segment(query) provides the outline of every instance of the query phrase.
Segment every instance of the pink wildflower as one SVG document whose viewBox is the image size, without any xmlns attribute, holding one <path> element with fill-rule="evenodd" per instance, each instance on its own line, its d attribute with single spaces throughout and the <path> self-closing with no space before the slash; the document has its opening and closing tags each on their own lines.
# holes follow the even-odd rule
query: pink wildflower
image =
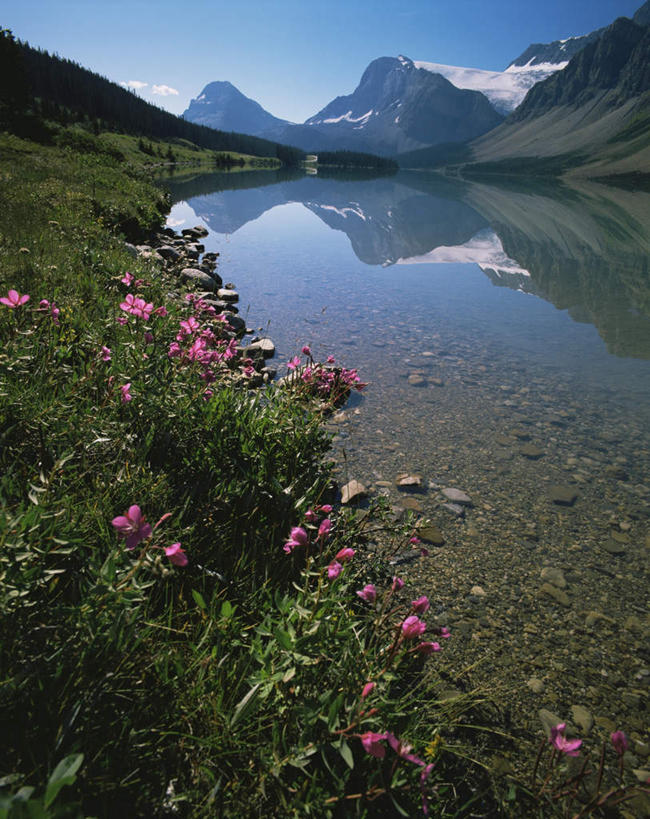
<svg viewBox="0 0 650 819">
<path fill-rule="evenodd" d="M 377 758 L 384 758 L 386 754 L 386 747 L 380 743 L 388 738 L 388 733 L 377 733 L 370 731 L 360 735 L 361 742 L 366 752 Z"/>
<path fill-rule="evenodd" d="M 565 737 L 566 723 L 561 723 L 551 728 L 551 733 L 549 741 L 557 750 L 569 756 L 576 757 L 580 754 L 578 750 L 582 743 L 581 739 L 570 740 Z"/>
<path fill-rule="evenodd" d="M 390 747 L 402 758 L 416 765 L 421 766 L 425 765 L 424 761 L 411 754 L 412 746 L 408 745 L 407 743 L 403 742 L 392 733 L 388 732 L 387 737 Z"/>
<path fill-rule="evenodd" d="M 23 305 L 30 299 L 29 295 L 25 294 L 21 296 L 17 290 L 9 289 L 7 297 L 0 297 L 0 302 L 11 309 L 14 309 Z"/>
<path fill-rule="evenodd" d="M 293 370 L 294 370 L 299 366 L 301 362 L 299 357 L 298 356 L 294 356 L 287 364 L 288 369 Z"/>
<path fill-rule="evenodd" d="M 102 346 L 101 351 L 101 356 L 102 360 L 106 362 L 111 360 L 111 349 L 106 346 Z"/>
<path fill-rule="evenodd" d="M 361 695 L 361 698 L 364 699 L 373 691 L 376 685 L 374 682 L 369 682 L 364 685 Z"/>
<path fill-rule="evenodd" d="M 313 511 L 310 507 L 305 514 L 305 518 L 308 523 L 314 524 L 318 521 L 318 517 L 314 511 Z"/>
<path fill-rule="evenodd" d="M 404 581 L 400 578 L 396 576 L 393 579 L 392 583 L 392 587 L 391 587 L 393 592 L 398 591 L 404 586 Z"/>
<path fill-rule="evenodd" d="M 317 506 L 317 511 L 319 511 L 326 515 L 328 515 L 332 512 L 333 508 L 330 504 L 322 504 L 324 505 Z"/>
<path fill-rule="evenodd" d="M 154 314 L 160 317 L 165 317 L 168 315 L 168 311 L 166 307 L 164 305 L 159 307 L 154 310 Z"/>
<path fill-rule="evenodd" d="M 39 307 L 37 309 L 38 312 L 48 312 L 50 308 L 50 302 L 46 299 L 41 299 L 39 303 Z"/>
<path fill-rule="evenodd" d="M 192 335 L 200 329 L 200 324 L 194 316 L 190 316 L 187 320 L 182 320 L 180 323 L 180 330 L 176 340 L 181 340 L 187 336 Z"/>
<path fill-rule="evenodd" d="M 131 312 L 133 315 L 146 321 L 150 318 L 150 315 L 154 308 L 152 303 L 146 303 L 144 299 L 139 297 L 135 299 L 133 308 Z"/>
<path fill-rule="evenodd" d="M 426 623 L 422 621 L 415 615 L 411 615 L 404 620 L 401 627 L 404 638 L 410 640 L 420 636 L 426 629 Z"/>
<path fill-rule="evenodd" d="M 206 389 L 203 394 L 203 399 L 207 401 L 210 397 L 211 398 L 213 394 L 213 390 L 209 389 Z"/>
<path fill-rule="evenodd" d="M 330 519 L 326 518 L 320 524 L 317 537 L 324 540 L 325 538 L 329 536 L 331 529 L 331 523 Z"/>
<path fill-rule="evenodd" d="M 171 342 L 168 351 L 168 358 L 180 357 L 182 352 L 180 345 L 176 342 Z"/>
<path fill-rule="evenodd" d="M 610 734 L 610 738 L 614 748 L 619 756 L 622 756 L 629 747 L 628 739 L 623 731 L 618 730 Z"/>
<path fill-rule="evenodd" d="M 326 361 L 329 364 L 333 364 L 335 363 L 335 359 L 332 355 L 328 355 Z"/>
<path fill-rule="evenodd" d="M 118 516 L 112 520 L 112 524 L 118 531 L 119 536 L 125 538 L 127 549 L 132 550 L 141 541 L 151 536 L 152 532 L 152 528 L 140 511 L 140 507 L 136 505 L 132 505 L 124 516 Z"/>
<path fill-rule="evenodd" d="M 168 547 L 165 548 L 165 554 L 170 560 L 172 564 L 182 567 L 188 565 L 188 559 L 179 542 L 177 542 Z"/>
<path fill-rule="evenodd" d="M 340 574 L 343 569 L 342 564 L 336 561 L 332 561 L 329 565 L 327 570 L 328 576 L 330 580 L 336 579 Z"/>
<path fill-rule="evenodd" d="M 432 654 L 441 650 L 441 646 L 436 642 L 427 641 L 419 644 L 416 648 L 417 652 L 428 656 Z"/>
<path fill-rule="evenodd" d="M 367 584 L 362 590 L 358 590 L 356 593 L 361 599 L 368 603 L 374 603 L 376 600 L 377 592 L 376 587 L 372 584 Z"/>
<path fill-rule="evenodd" d="M 131 386 L 130 381 L 124 385 L 120 387 L 121 395 L 121 399 L 122 403 L 127 403 L 132 400 L 132 396 L 129 391 Z"/>
<path fill-rule="evenodd" d="M 51 307 L 51 317 L 54 324 L 57 325 L 59 324 L 59 320 L 60 310 L 53 301 Z"/>
<path fill-rule="evenodd" d="M 339 551 L 336 556 L 336 559 L 344 563 L 352 559 L 355 553 L 355 550 L 349 547 L 345 547 Z"/>
<path fill-rule="evenodd" d="M 128 320 L 129 319 L 125 316 L 117 316 L 116 320 L 118 324 L 123 325 L 127 324 Z"/>
<path fill-rule="evenodd" d="M 429 599 L 424 595 L 411 602 L 412 610 L 417 614 L 423 614 L 427 612 L 430 607 Z"/>
<path fill-rule="evenodd" d="M 154 342 L 154 337 L 152 333 L 150 332 L 145 332 L 144 335 L 144 340 L 146 344 L 150 344 Z"/>
<path fill-rule="evenodd" d="M 292 527 L 289 540 L 284 545 L 283 549 L 286 553 L 290 553 L 298 546 L 307 546 L 309 541 L 308 535 L 304 528 L 300 527 Z"/>
<path fill-rule="evenodd" d="M 311 350 L 309 346 L 307 345 L 306 345 L 302 347 L 302 352 L 304 355 L 311 356 Z"/>
<path fill-rule="evenodd" d="M 130 286 L 134 279 L 133 275 L 129 272 L 126 272 L 125 274 L 120 281 L 128 286 Z"/>
<path fill-rule="evenodd" d="M 410 538 L 409 543 L 416 545 L 420 543 L 422 541 L 416 536 L 414 536 Z"/>
</svg>

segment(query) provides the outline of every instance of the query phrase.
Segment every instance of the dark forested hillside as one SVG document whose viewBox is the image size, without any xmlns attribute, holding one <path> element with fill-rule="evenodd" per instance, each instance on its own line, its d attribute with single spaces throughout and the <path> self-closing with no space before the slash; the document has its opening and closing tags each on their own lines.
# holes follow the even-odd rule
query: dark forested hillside
<svg viewBox="0 0 650 819">
<path fill-rule="evenodd" d="M 305 157 L 303 151 L 271 141 L 236 133 L 229 133 L 191 123 L 141 99 L 133 93 L 70 60 L 64 59 L 16 40 L 10 31 L 2 29 L 0 33 L 0 129 L 27 113 L 66 124 L 80 122 L 96 131 L 112 130 L 159 139 L 185 139 L 207 149 L 276 157 L 287 164 L 295 164 Z"/>
</svg>

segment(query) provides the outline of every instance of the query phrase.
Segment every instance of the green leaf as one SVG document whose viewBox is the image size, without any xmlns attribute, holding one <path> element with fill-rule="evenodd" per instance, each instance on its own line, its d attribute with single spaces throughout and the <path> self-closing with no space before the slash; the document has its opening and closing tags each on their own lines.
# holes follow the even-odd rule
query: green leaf
<svg viewBox="0 0 650 819">
<path fill-rule="evenodd" d="M 277 627 L 274 633 L 274 635 L 281 647 L 290 652 L 293 648 L 293 642 L 288 632 L 279 627 Z"/>
<path fill-rule="evenodd" d="M 344 694 L 341 692 L 331 704 L 329 709 L 327 718 L 328 730 L 333 731 L 338 726 L 339 720 L 339 711 L 344 699 Z"/>
<path fill-rule="evenodd" d="M 225 619 L 230 619 L 234 611 L 233 607 L 229 601 L 223 601 L 220 612 L 220 616 Z"/>
<path fill-rule="evenodd" d="M 51 805 L 62 787 L 73 784 L 76 779 L 76 774 L 80 767 L 84 758 L 83 754 L 79 753 L 70 755 L 61 760 L 54 770 L 49 778 L 44 798 L 44 805 L 46 809 Z"/>
<path fill-rule="evenodd" d="M 352 752 L 349 746 L 345 740 L 341 740 L 341 743 L 339 747 L 339 751 L 343 759 L 351 770 L 354 768 L 354 761 Z"/>
<path fill-rule="evenodd" d="M 256 683 L 248 692 L 236 706 L 230 721 L 231 728 L 235 726 L 238 722 L 252 713 L 257 701 L 257 694 L 261 683 Z"/>
<path fill-rule="evenodd" d="M 203 597 L 197 590 L 192 590 L 192 594 L 193 598 L 196 603 L 202 610 L 206 610 L 207 606 Z"/>
</svg>

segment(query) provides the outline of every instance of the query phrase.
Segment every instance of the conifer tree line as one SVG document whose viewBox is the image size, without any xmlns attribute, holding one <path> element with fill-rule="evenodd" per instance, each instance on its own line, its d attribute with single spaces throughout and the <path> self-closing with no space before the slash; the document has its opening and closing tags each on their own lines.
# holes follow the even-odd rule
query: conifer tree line
<svg viewBox="0 0 650 819">
<path fill-rule="evenodd" d="M 395 160 L 368 153 L 341 150 L 339 151 L 324 151 L 318 153 L 318 164 L 331 165 L 346 168 L 369 168 L 387 170 L 397 170 L 398 164 Z"/>
<path fill-rule="evenodd" d="M 134 93 L 75 63 L 16 39 L 10 30 L 0 28 L 0 128 L 22 126 L 22 130 L 38 130 L 37 121 L 50 120 L 66 125 L 77 123 L 96 133 L 107 130 L 117 131 L 150 139 L 186 139 L 203 148 L 218 151 L 229 151 L 279 159 L 286 165 L 296 165 L 306 156 L 302 150 L 252 136 L 217 130 L 189 122 L 143 100 Z"/>
</svg>

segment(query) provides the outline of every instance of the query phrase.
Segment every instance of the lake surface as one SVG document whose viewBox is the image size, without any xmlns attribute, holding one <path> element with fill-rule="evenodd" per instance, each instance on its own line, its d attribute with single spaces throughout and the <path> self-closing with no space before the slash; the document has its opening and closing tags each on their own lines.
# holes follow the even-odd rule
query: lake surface
<svg viewBox="0 0 650 819">
<path fill-rule="evenodd" d="M 453 629 L 444 658 L 458 690 L 480 684 L 507 692 L 506 723 L 531 734 L 541 730 L 537 710 L 544 707 L 576 725 L 581 736 L 621 728 L 634 737 L 637 768 L 647 764 L 650 641 L 647 571 L 650 549 L 650 194 L 592 184 L 527 186 L 474 184 L 408 172 L 382 178 L 314 177 L 288 172 L 243 174 L 200 174 L 166 180 L 175 203 L 167 223 L 178 230 L 201 223 L 209 229 L 205 250 L 220 252 L 219 273 L 240 292 L 239 310 L 252 328 L 274 339 L 280 376 L 287 361 L 308 343 L 319 360 L 331 355 L 346 366 L 355 366 L 370 387 L 332 420 L 339 481 L 355 478 L 397 507 L 407 507 L 436 524 L 446 543 L 398 568 L 414 590 L 435 600 L 430 618 Z M 406 496 L 394 483 L 403 472 L 423 477 L 423 490 Z M 448 509 L 442 488 L 457 488 L 471 496 L 472 506 Z M 572 706 L 583 706 L 596 723 L 582 726 Z M 571 505 L 558 504 L 558 486 L 575 499 Z"/>
</svg>

